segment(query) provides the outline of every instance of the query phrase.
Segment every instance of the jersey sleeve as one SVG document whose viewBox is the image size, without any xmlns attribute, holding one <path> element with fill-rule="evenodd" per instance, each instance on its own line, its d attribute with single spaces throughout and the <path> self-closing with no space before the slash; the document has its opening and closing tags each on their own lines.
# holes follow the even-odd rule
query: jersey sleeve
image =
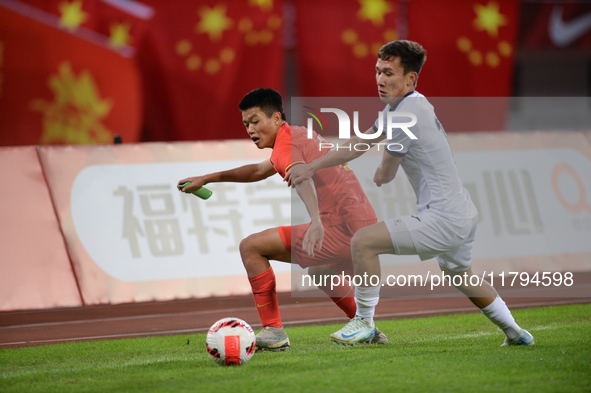
<svg viewBox="0 0 591 393">
<path fill-rule="evenodd" d="M 293 165 L 298 164 L 306 164 L 304 149 L 306 142 L 310 142 L 306 139 L 302 139 L 302 136 L 294 136 L 292 133 L 291 156 L 291 161 L 289 166 L 287 170 Z"/>
<path fill-rule="evenodd" d="M 284 178 L 288 167 L 291 163 L 291 151 L 289 143 L 286 143 L 282 140 L 277 142 L 273 149 L 272 159 L 272 163 L 276 171 Z"/>
<path fill-rule="evenodd" d="M 386 140 L 386 144 L 385 148 L 388 153 L 394 156 L 400 157 L 404 157 L 415 140 L 411 139 L 409 135 L 400 128 L 394 128 L 392 131 L 392 138 Z M 381 114 L 381 118 L 377 119 L 373 126 L 374 131 L 378 131 L 382 126 L 382 133 L 387 132 L 388 121 L 387 120 L 390 109 L 388 104 Z M 408 117 L 403 115 L 399 116 L 394 115 L 392 120 L 404 122 L 404 120 L 408 120 Z M 416 136 L 419 130 L 418 126 L 416 124 L 408 129 Z"/>
<path fill-rule="evenodd" d="M 286 133 L 282 137 L 276 141 L 276 144 L 273 149 L 272 162 L 277 172 L 283 177 L 292 165 L 296 163 L 305 163 L 300 145 L 297 137 L 295 138 Z"/>
<path fill-rule="evenodd" d="M 386 144 L 385 148 L 388 153 L 392 155 L 397 157 L 401 157 L 405 156 L 409 149 L 415 141 L 400 128 L 397 128 L 392 131 L 392 138 L 386 140 Z M 417 137 L 419 133 L 419 129 L 417 125 L 408 128 Z"/>
</svg>

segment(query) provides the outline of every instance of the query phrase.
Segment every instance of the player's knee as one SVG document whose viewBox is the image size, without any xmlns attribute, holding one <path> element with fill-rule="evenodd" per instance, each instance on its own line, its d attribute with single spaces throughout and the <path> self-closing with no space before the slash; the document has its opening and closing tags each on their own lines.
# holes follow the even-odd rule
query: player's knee
<svg viewBox="0 0 591 393">
<path fill-rule="evenodd" d="M 255 235 L 250 235 L 242 240 L 240 243 L 239 247 L 239 251 L 243 261 L 250 255 L 254 253 L 256 253 L 257 247 L 257 243 Z"/>
<path fill-rule="evenodd" d="M 354 259 L 357 257 L 363 257 L 367 253 L 368 249 L 368 240 L 370 240 L 365 230 L 361 229 L 356 232 L 351 240 L 351 248 Z"/>
<path fill-rule="evenodd" d="M 316 280 L 313 282 L 321 282 L 321 279 L 326 276 L 330 276 L 336 274 L 332 269 L 325 265 L 320 265 L 322 266 L 312 266 L 308 268 L 308 275 L 314 279 Z"/>
<path fill-rule="evenodd" d="M 321 274 L 322 274 L 318 266 L 312 266 L 308 268 L 308 275 L 312 276 L 313 277 L 317 276 Z"/>
</svg>

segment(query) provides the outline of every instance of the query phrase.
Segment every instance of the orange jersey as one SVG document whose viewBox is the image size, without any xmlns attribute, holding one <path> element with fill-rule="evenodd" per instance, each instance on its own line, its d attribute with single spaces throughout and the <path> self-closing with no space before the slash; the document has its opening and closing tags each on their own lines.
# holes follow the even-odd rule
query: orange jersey
<svg viewBox="0 0 591 393">
<path fill-rule="evenodd" d="M 375 212 L 363 190 L 356 176 L 346 163 L 342 165 L 323 169 L 315 173 L 312 179 L 316 188 L 320 213 L 322 221 L 325 225 L 336 225 L 358 221 L 363 221 L 377 219 Z M 284 178 L 288 169 L 293 165 L 300 163 L 308 163 L 329 153 L 329 149 L 320 149 L 320 142 L 325 141 L 314 131 L 311 139 L 307 139 L 307 128 L 292 126 L 284 123 L 278 132 L 271 157 L 271 161 L 276 171 Z"/>
</svg>

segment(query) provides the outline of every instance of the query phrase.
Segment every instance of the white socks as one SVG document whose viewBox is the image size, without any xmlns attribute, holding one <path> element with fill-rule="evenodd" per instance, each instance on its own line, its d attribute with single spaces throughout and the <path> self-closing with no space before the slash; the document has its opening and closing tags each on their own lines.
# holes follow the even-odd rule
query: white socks
<svg viewBox="0 0 591 393">
<path fill-rule="evenodd" d="M 491 304 L 481 310 L 483 314 L 495 324 L 501 328 L 509 339 L 513 339 L 518 337 L 521 329 L 515 321 L 510 311 L 503 300 L 498 295 Z"/>
<path fill-rule="evenodd" d="M 503 300 L 498 295 L 491 304 L 481 310 L 484 315 L 492 321 L 495 325 L 499 326 L 510 340 L 518 337 L 521 329 L 514 319 L 510 311 Z M 355 287 L 355 299 L 357 306 L 356 316 L 360 317 L 373 324 L 373 317 L 375 313 L 375 308 L 379 301 L 380 286 L 374 287 Z"/>
<path fill-rule="evenodd" d="M 379 301 L 380 285 L 375 287 L 355 287 L 355 299 L 357 306 L 356 316 L 358 316 L 368 321 L 373 327 L 373 317 L 375 313 L 375 308 Z"/>
</svg>

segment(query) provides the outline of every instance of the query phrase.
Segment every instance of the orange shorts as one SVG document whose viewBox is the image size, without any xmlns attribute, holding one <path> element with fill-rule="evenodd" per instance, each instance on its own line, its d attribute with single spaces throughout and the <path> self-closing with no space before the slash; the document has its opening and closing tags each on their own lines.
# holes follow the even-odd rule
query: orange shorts
<svg viewBox="0 0 591 393">
<path fill-rule="evenodd" d="M 360 229 L 367 226 L 377 224 L 377 219 L 346 223 L 336 226 L 324 226 L 325 232 L 321 252 L 314 252 L 314 257 L 309 256 L 303 249 L 303 243 L 306 232 L 310 224 L 304 224 L 292 226 L 283 226 L 277 228 L 284 244 L 290 252 L 295 261 L 303 268 L 312 266 L 327 265 L 338 273 L 344 272 L 349 275 L 353 275 L 353 266 L 351 254 L 351 240 L 354 234 Z"/>
</svg>

